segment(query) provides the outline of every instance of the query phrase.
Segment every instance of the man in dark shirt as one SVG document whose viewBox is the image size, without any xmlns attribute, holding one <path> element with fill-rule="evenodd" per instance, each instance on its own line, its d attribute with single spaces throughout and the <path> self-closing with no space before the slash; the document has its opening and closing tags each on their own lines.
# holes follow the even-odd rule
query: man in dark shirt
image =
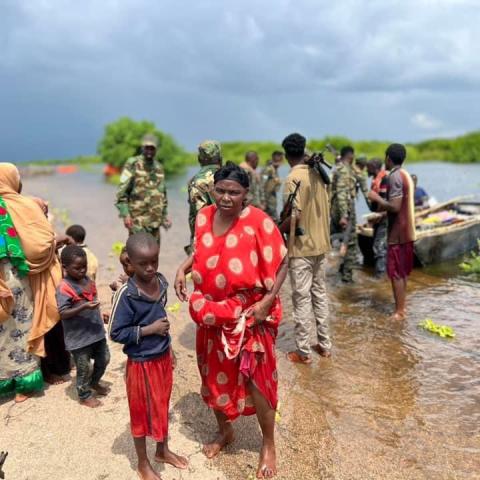
<svg viewBox="0 0 480 480">
<path fill-rule="evenodd" d="M 403 320 L 406 314 L 406 300 L 407 278 L 413 267 L 415 232 L 414 197 L 414 189 L 413 182 L 407 171 L 401 168 L 406 157 L 406 148 L 400 144 L 392 144 L 386 150 L 386 167 L 390 172 L 388 180 L 387 198 L 383 199 L 378 193 L 372 191 L 368 194 L 370 201 L 378 203 L 379 208 L 387 212 L 388 220 L 388 229 L 387 238 L 388 242 L 387 261 L 387 273 L 392 283 L 392 287 L 395 300 L 395 312 L 392 319 Z"/>
</svg>

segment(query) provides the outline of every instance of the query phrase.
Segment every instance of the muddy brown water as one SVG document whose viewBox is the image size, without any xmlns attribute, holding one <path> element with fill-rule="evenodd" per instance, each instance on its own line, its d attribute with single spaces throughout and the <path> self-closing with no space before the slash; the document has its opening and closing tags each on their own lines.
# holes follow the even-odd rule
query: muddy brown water
<svg viewBox="0 0 480 480">
<path fill-rule="evenodd" d="M 392 323 L 387 319 L 391 309 L 391 293 L 388 283 L 374 281 L 369 272 L 359 269 L 355 272 L 357 283 L 350 287 L 339 286 L 334 269 L 336 259 L 332 256 L 332 266 L 328 279 L 331 308 L 330 327 L 334 347 L 332 360 L 317 359 L 310 367 L 291 365 L 280 359 L 280 370 L 283 374 L 282 397 L 282 420 L 279 426 L 282 478 L 306 478 L 359 479 L 380 478 L 471 479 L 480 477 L 480 307 L 479 283 L 461 274 L 457 267 L 458 262 L 415 271 L 409 281 L 409 317 L 404 323 Z M 110 248 L 115 241 L 125 241 L 125 233 L 113 205 L 115 188 L 102 182 L 99 172 L 80 172 L 72 175 L 45 176 L 24 179 L 25 191 L 48 199 L 54 207 L 67 210 L 68 216 L 57 211 L 57 220 L 84 224 L 88 233 L 87 242 L 101 259 L 100 281 L 106 283 L 111 279 L 117 267 Z M 162 239 L 161 269 L 172 283 L 175 268 L 183 258 L 183 247 L 188 241 L 185 179 L 185 175 L 171 181 L 169 187 L 170 211 L 175 226 Z M 288 284 L 283 291 L 285 314 L 277 345 L 279 352 L 286 352 L 295 346 Z M 418 323 L 428 317 L 439 323 L 452 326 L 457 334 L 455 340 L 445 340 L 419 329 Z M 230 478 L 247 478 L 240 464 L 229 468 L 227 459 L 222 459 Z"/>
</svg>

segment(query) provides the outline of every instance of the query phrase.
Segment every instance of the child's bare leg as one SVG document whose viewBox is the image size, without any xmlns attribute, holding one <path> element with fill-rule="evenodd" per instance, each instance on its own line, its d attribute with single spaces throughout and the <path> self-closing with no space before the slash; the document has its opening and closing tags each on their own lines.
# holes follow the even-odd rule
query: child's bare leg
<svg viewBox="0 0 480 480">
<path fill-rule="evenodd" d="M 396 278 L 392 280 L 392 288 L 395 301 L 395 312 L 392 319 L 399 320 L 404 319 L 406 312 L 406 291 L 407 283 L 405 278 Z"/>
<path fill-rule="evenodd" d="M 217 435 L 213 442 L 204 445 L 203 451 L 207 458 L 211 459 L 218 455 L 223 448 L 227 445 L 233 442 L 234 438 L 234 433 L 232 425 L 227 416 L 220 411 L 214 410 L 219 430 Z"/>
<path fill-rule="evenodd" d="M 188 460 L 184 457 L 178 455 L 173 452 L 169 449 L 168 443 L 168 439 L 165 439 L 164 442 L 157 442 L 155 457 L 155 461 L 169 464 L 179 469 L 186 469 L 188 466 Z"/>
<path fill-rule="evenodd" d="M 145 437 L 140 437 L 138 438 L 133 438 L 135 448 L 138 460 L 138 465 L 137 470 L 139 477 L 143 480 L 161 480 L 161 478 L 153 469 L 148 458 L 146 448 L 146 441 Z"/>
<path fill-rule="evenodd" d="M 257 471 L 257 478 L 264 479 L 272 478 L 277 474 L 276 463 L 276 455 L 274 434 L 275 424 L 275 410 L 270 406 L 268 402 L 259 390 L 250 381 L 249 388 L 256 410 L 257 418 L 262 431 L 263 438 L 263 442 L 260 454 L 259 463 Z"/>
</svg>

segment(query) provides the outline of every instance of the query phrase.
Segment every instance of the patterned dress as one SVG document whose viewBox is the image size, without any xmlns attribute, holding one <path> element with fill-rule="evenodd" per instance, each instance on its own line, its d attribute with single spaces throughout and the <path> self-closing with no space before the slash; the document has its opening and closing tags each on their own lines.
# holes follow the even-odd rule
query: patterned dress
<svg viewBox="0 0 480 480">
<path fill-rule="evenodd" d="M 20 278 L 8 259 L 0 260 L 0 268 L 2 277 L 14 296 L 14 306 L 11 316 L 4 322 L 0 324 L 0 395 L 14 391 L 18 393 L 26 393 L 41 389 L 43 385 L 43 378 L 39 366 L 39 359 L 27 352 L 27 340 L 32 323 L 33 309 L 32 295 L 28 277 Z"/>
<path fill-rule="evenodd" d="M 217 207 L 213 205 L 203 208 L 197 216 L 192 274 L 195 290 L 190 299 L 190 311 L 198 326 L 196 339 L 197 359 L 202 382 L 201 394 L 208 406 L 223 412 L 230 420 L 242 415 L 250 415 L 256 412 L 248 389 L 248 383 L 252 381 L 274 409 L 277 405 L 277 381 L 275 342 L 282 313 L 280 299 L 275 299 L 266 322 L 256 325 L 251 318 L 246 318 L 245 311 L 264 296 L 265 292 L 273 287 L 277 272 L 286 254 L 286 249 L 281 235 L 271 218 L 253 206 L 246 207 L 225 235 L 217 236 L 213 235 L 213 220 Z"/>
</svg>

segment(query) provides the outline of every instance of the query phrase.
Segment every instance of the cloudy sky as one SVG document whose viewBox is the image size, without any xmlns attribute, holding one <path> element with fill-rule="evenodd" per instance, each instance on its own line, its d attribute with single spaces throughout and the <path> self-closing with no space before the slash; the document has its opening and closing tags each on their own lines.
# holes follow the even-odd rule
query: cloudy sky
<svg viewBox="0 0 480 480">
<path fill-rule="evenodd" d="M 123 115 L 155 121 L 159 128 L 170 133 L 185 147 L 192 150 L 204 137 L 225 140 L 279 140 L 292 131 L 299 131 L 313 138 L 337 133 L 356 138 L 410 141 L 436 136 L 450 136 L 479 128 L 480 100 L 480 30 L 477 25 L 479 0 L 195 0 L 0 0 L 0 84 L 1 160 L 60 158 L 94 152 L 105 124 Z"/>
</svg>

